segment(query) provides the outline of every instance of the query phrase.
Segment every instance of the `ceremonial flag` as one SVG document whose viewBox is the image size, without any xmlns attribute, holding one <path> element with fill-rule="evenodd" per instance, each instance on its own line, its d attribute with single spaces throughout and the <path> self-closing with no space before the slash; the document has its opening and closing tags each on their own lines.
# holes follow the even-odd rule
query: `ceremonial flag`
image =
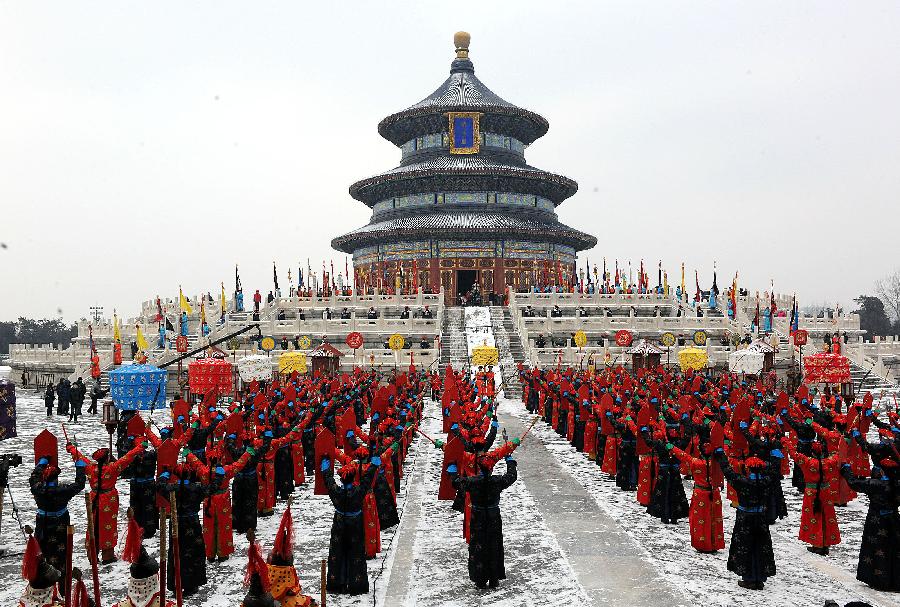
<svg viewBox="0 0 900 607">
<path fill-rule="evenodd" d="M 174 332 L 175 330 L 174 326 L 168 317 L 165 317 L 165 322 L 166 330 Z"/>
<path fill-rule="evenodd" d="M 114 333 L 113 335 L 114 343 L 121 343 L 121 337 L 119 325 L 116 313 L 114 311 L 114 325 L 113 329 Z"/>
<path fill-rule="evenodd" d="M 663 272 L 663 293 L 664 297 L 668 297 L 669 294 L 669 290 L 667 278 L 667 272 Z"/>
<path fill-rule="evenodd" d="M 279 289 L 278 279 L 277 272 L 277 268 L 275 263 L 273 260 L 273 271 L 274 287 L 276 291 Z"/>
<path fill-rule="evenodd" d="M 345 257 L 345 277 L 347 281 L 348 285 L 350 281 L 349 271 L 349 268 L 348 259 L 346 255 Z"/>
<path fill-rule="evenodd" d="M 661 286 L 663 281 L 662 280 L 662 274 L 661 261 L 660 259 L 658 266 L 658 286 Z"/>
<path fill-rule="evenodd" d="M 227 310 L 226 307 L 226 295 L 225 291 L 224 282 L 221 282 L 221 297 L 220 306 L 221 314 L 224 316 Z"/>
<path fill-rule="evenodd" d="M 418 287 L 418 271 L 417 260 L 413 258 L 412 267 L 412 271 L 413 275 L 412 279 L 413 285 L 413 289 L 414 293 L 417 293 Z"/>
<path fill-rule="evenodd" d="M 187 298 L 183 294 L 181 286 L 179 286 L 179 294 L 180 310 L 190 315 L 194 312 Z"/>
<path fill-rule="evenodd" d="M 757 300 L 755 316 L 754 320 L 754 324 L 756 328 L 757 335 L 761 334 L 760 333 L 760 312 L 759 301 Z"/>
<path fill-rule="evenodd" d="M 618 261 L 616 258 L 615 263 L 615 278 L 614 282 L 616 286 L 619 286 L 620 282 L 620 274 L 618 265 Z"/>
<path fill-rule="evenodd" d="M 93 338 L 92 325 L 89 324 L 89 343 L 90 351 L 92 356 L 96 356 L 97 352 Z"/>
<path fill-rule="evenodd" d="M 235 269 L 235 293 L 242 291 L 241 287 L 241 283 L 238 270 L 238 266 L 236 264 Z"/>
<path fill-rule="evenodd" d="M 695 268 L 695 279 L 696 285 L 695 302 L 700 302 L 702 297 L 699 282 L 698 272 Z"/>
<path fill-rule="evenodd" d="M 796 299 L 796 295 L 793 296 L 791 314 L 790 321 L 789 336 L 793 336 L 794 333 L 799 329 L 799 325 L 798 310 Z"/>
<path fill-rule="evenodd" d="M 149 345 L 140 327 L 140 325 L 136 325 L 136 345 L 140 351 L 146 351 L 149 349 Z"/>
<path fill-rule="evenodd" d="M 304 276 L 302 268 L 298 268 L 298 290 L 304 287 Z"/>
<path fill-rule="evenodd" d="M 161 301 L 159 296 L 157 294 L 156 301 L 157 311 L 157 315 L 155 319 L 159 323 L 162 319 L 163 314 L 162 309 Z"/>
<path fill-rule="evenodd" d="M 685 281 L 685 265 L 683 261 L 681 264 L 681 289 L 682 297 L 687 301 L 687 297 Z"/>
<path fill-rule="evenodd" d="M 731 297 L 732 309 L 734 314 L 733 318 L 737 321 L 737 302 L 738 284 L 737 286 L 738 273 L 736 272 L 733 280 Z M 757 327 L 758 325 L 758 317 L 757 319 Z M 758 309 L 757 314 L 758 316 Z"/>
<path fill-rule="evenodd" d="M 201 295 L 200 304 L 200 318 L 201 324 L 205 323 L 207 322 L 205 310 L 205 299 L 206 298 Z"/>
<path fill-rule="evenodd" d="M 774 291 L 774 280 L 771 281 L 770 304 L 770 317 L 772 320 L 773 326 L 775 322 L 775 318 L 777 310 L 777 305 L 775 296 Z"/>
</svg>

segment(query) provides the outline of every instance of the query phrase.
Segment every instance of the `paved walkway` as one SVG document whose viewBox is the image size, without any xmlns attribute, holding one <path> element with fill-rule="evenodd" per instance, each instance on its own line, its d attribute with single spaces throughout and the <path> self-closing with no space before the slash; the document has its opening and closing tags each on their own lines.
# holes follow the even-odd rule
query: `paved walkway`
<svg viewBox="0 0 900 607">
<path fill-rule="evenodd" d="M 465 575 L 465 545 L 459 535 L 459 519 L 449 508 L 449 503 L 436 503 L 433 497 L 440 456 L 437 450 L 419 453 L 424 460 L 417 465 L 396 541 L 397 545 L 383 604 L 395 606 L 440 604 L 444 605 L 503 604 L 517 594 L 522 604 L 554 604 L 553 589 L 542 588 L 548 581 L 566 578 L 558 589 L 569 600 L 578 597 L 578 602 L 593 605 L 642 605 L 650 607 L 674 607 L 691 604 L 678 590 L 669 586 L 652 564 L 647 561 L 643 549 L 621 529 L 619 523 L 601 511 L 592 498 L 540 441 L 533 437 L 516 451 L 520 473 L 518 482 L 504 496 L 503 509 L 508 578 L 499 591 L 476 591 Z M 521 435 L 525 428 L 517 417 L 501 412 L 500 420 L 511 436 Z M 550 539 L 541 543 L 539 536 L 521 538 L 537 528 Z M 452 587 L 434 588 L 447 582 L 452 579 Z M 547 568 L 556 572 L 548 576 Z"/>
<path fill-rule="evenodd" d="M 594 605 L 614 604 L 623 605 L 664 606 L 689 605 L 687 599 L 667 583 L 653 565 L 644 558 L 642 549 L 624 532 L 616 521 L 601 511 L 588 493 L 557 460 L 539 440 L 526 440 L 515 452 L 523 472 L 519 479 L 524 480 L 549 528 L 555 535 L 579 582 L 584 588 Z M 521 435 L 526 429 L 518 418 L 500 411 L 500 420 L 511 436 Z"/>
</svg>

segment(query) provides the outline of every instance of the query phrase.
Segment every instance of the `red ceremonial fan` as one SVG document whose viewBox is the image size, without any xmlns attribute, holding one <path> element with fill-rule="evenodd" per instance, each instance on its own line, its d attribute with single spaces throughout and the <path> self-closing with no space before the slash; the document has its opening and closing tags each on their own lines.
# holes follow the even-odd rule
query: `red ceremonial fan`
<svg viewBox="0 0 900 607">
<path fill-rule="evenodd" d="M 128 421 L 127 428 L 128 436 L 136 437 L 135 438 L 136 443 L 140 438 L 145 436 L 146 428 L 146 423 L 140 414 L 136 414 Z"/>
<path fill-rule="evenodd" d="M 333 433 L 326 428 L 322 428 L 316 437 L 314 442 L 315 456 L 315 484 L 314 495 L 328 495 L 328 491 L 324 481 L 324 474 L 321 470 L 321 465 L 322 459 L 330 459 L 334 467 L 334 457 L 336 446 L 335 437 Z"/>
<path fill-rule="evenodd" d="M 710 429 L 710 438 L 709 440 L 710 446 L 713 451 L 719 448 L 724 448 L 724 428 L 719 422 L 712 422 Z"/>
<path fill-rule="evenodd" d="M 444 456 L 441 471 L 441 477 L 438 494 L 438 500 L 454 500 L 456 492 L 447 469 L 450 464 L 455 463 L 461 474 L 464 464 L 465 450 L 461 441 L 456 437 L 452 437 L 444 447 Z"/>
<path fill-rule="evenodd" d="M 42 457 L 48 459 L 49 465 L 58 466 L 58 440 L 56 436 L 48 430 L 44 428 L 35 438 L 33 444 L 35 459 L 35 466 Z"/>
</svg>

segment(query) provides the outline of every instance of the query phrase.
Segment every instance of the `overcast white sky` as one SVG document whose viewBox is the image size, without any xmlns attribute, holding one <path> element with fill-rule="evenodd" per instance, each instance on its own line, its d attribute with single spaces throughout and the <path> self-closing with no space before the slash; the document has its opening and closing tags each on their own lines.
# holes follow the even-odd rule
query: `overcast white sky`
<svg viewBox="0 0 900 607">
<path fill-rule="evenodd" d="M 368 222 L 367 208 L 346 194 L 351 182 L 397 165 L 400 152 L 376 133 L 378 120 L 427 96 L 448 74 L 454 31 L 470 30 L 476 74 L 495 92 L 550 119 L 550 132 L 526 151 L 530 164 L 576 178 L 581 190 L 559 208 L 560 220 L 598 236 L 600 243 L 587 257 L 664 263 L 676 283 L 680 261 L 701 269 L 701 285 L 708 287 L 715 258 L 723 285 L 739 269 L 744 287 L 796 291 L 802 303 L 843 301 L 845 305 L 896 266 L 900 181 L 900 2 L 564 2 L 560 0 L 493 2 L 138 2 L 19 2 L 0 1 L 0 243 L 0 319 L 61 314 L 73 321 L 96 303 L 132 316 L 143 299 L 176 293 L 179 282 L 190 293 L 233 287 L 234 263 L 239 262 L 244 288 L 270 290 L 273 259 L 285 281 L 287 267 L 330 259 L 343 268 L 343 255 L 330 250 L 330 239 Z"/>
</svg>

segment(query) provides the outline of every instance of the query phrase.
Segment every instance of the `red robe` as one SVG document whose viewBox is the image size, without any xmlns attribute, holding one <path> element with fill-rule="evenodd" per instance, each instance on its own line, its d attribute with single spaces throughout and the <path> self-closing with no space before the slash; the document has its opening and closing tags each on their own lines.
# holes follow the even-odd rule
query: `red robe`
<svg viewBox="0 0 900 607">
<path fill-rule="evenodd" d="M 694 484 L 690 505 L 689 518 L 691 545 L 698 551 L 707 552 L 725 549 L 722 512 L 722 504 L 720 492 L 716 482 L 716 469 L 721 476 L 721 470 L 716 462 L 708 459 L 693 457 L 676 447 L 672 452 L 683 462 L 687 462 Z"/>
<path fill-rule="evenodd" d="M 658 469 L 656 454 L 652 453 L 640 457 L 637 497 L 638 502 L 643 506 L 648 506 L 655 487 Z"/>
<path fill-rule="evenodd" d="M 224 478 L 216 485 L 217 477 L 213 466 L 209 466 L 200 461 L 192 452 L 187 455 L 187 462 L 194 470 L 211 487 L 211 494 L 203 501 L 203 535 L 208 559 L 226 557 L 234 552 L 234 547 L 232 529 L 232 509 L 230 489 L 230 481 L 238 471 L 242 470 L 250 456 L 249 452 L 245 451 L 236 461 L 223 467 L 225 472 Z"/>
<path fill-rule="evenodd" d="M 75 446 L 70 444 L 66 449 L 73 456 L 73 460 L 83 460 L 87 462 L 86 473 L 91 487 L 90 496 L 92 507 L 94 532 L 97 539 L 97 550 L 111 550 L 115 548 L 118 542 L 118 530 L 117 523 L 119 504 L 119 496 L 115 485 L 119 475 L 133 460 L 137 454 L 143 450 L 143 445 L 139 444 L 117 461 L 105 464 L 101 466 L 85 457 Z"/>
<path fill-rule="evenodd" d="M 801 541 L 820 548 L 839 544 L 841 539 L 833 501 L 833 494 L 832 488 L 835 484 L 839 475 L 838 457 L 836 454 L 824 459 L 803 455 L 792 450 L 791 454 L 797 465 L 801 466 L 805 483 L 799 537 Z"/>
</svg>

